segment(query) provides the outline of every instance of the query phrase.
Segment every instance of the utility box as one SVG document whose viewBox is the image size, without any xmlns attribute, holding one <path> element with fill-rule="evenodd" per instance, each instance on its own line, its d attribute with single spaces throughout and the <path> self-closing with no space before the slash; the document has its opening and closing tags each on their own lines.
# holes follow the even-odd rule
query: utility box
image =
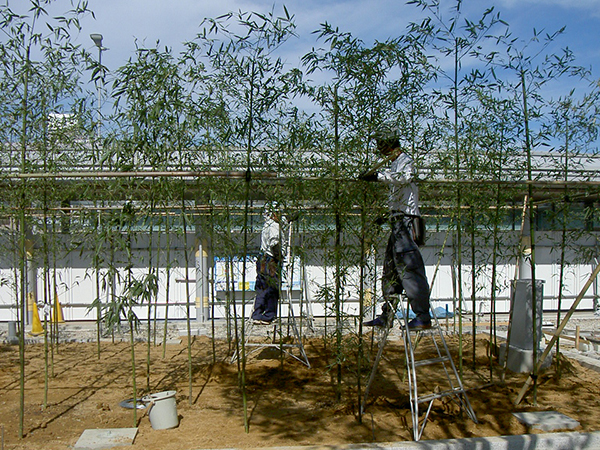
<svg viewBox="0 0 600 450">
<path fill-rule="evenodd" d="M 520 279 L 513 281 L 511 288 L 511 295 L 513 299 L 513 310 L 510 319 L 511 327 L 510 342 L 510 346 L 526 350 L 533 350 L 534 346 L 533 341 L 533 283 L 531 279 Z M 539 349 L 541 341 L 542 334 L 543 296 L 543 280 L 536 280 L 536 313 L 537 345 Z"/>
<path fill-rule="evenodd" d="M 534 366 L 533 353 L 534 348 L 533 317 L 533 279 L 520 279 L 513 282 L 512 289 L 513 306 L 510 318 L 510 330 L 507 366 L 509 370 L 518 373 L 531 372 Z M 543 333 L 542 329 L 543 293 L 543 280 L 536 280 L 535 288 L 536 304 L 536 335 L 537 356 L 539 357 L 543 352 L 541 345 Z M 506 344 L 502 344 L 500 350 L 500 362 L 504 363 L 506 356 Z M 551 358 L 547 358 L 543 366 L 550 364 Z"/>
</svg>

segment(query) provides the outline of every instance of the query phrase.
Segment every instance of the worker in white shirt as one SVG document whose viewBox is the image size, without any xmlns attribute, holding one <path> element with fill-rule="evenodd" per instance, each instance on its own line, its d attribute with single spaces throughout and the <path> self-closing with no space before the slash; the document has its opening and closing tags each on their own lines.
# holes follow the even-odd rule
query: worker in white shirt
<svg viewBox="0 0 600 450">
<path fill-rule="evenodd" d="M 412 310 L 416 317 L 408 323 L 409 329 L 426 329 L 431 327 L 430 304 L 430 292 L 422 256 L 419 247 L 424 239 L 424 227 L 419 208 L 418 189 L 414 181 L 414 168 L 411 156 L 401 150 L 398 135 L 389 131 L 383 131 L 375 136 L 378 150 L 381 155 L 391 162 L 389 169 L 379 172 L 371 171 L 358 177 L 365 181 L 380 181 L 386 183 L 389 187 L 388 203 L 391 234 L 388 241 L 384 261 L 382 289 L 385 302 L 382 308 L 382 314 L 374 319 L 363 324 L 367 326 L 391 326 L 393 319 L 390 304 L 390 296 L 399 295 L 404 291 L 408 299 Z"/>
<path fill-rule="evenodd" d="M 257 275 L 255 286 L 256 294 L 252 316 L 253 321 L 258 324 L 269 324 L 276 318 L 280 289 L 281 270 L 283 261 L 282 248 L 282 242 L 286 243 L 280 225 L 285 225 L 285 219 L 281 217 L 276 201 L 265 205 L 264 214 L 264 223 L 261 234 L 261 245 L 256 267 Z"/>
</svg>

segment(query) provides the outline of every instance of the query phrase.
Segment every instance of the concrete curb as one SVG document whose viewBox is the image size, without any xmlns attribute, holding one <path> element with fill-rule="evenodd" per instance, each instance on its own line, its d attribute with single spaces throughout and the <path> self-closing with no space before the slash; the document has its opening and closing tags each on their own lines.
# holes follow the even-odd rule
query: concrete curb
<svg viewBox="0 0 600 450">
<path fill-rule="evenodd" d="M 308 446 L 286 447 L 261 447 L 262 450 L 376 450 L 525 450 L 596 450 L 600 448 L 600 432 L 583 433 L 575 432 L 534 434 L 457 439 L 437 440 L 428 440 L 416 442 L 381 443 L 375 444 L 354 444 L 338 446 Z"/>
<path fill-rule="evenodd" d="M 576 351 L 561 351 L 565 356 L 569 358 L 577 361 L 583 366 L 587 368 L 595 371 L 600 373 L 600 360 L 586 356 L 586 355 Z"/>
</svg>

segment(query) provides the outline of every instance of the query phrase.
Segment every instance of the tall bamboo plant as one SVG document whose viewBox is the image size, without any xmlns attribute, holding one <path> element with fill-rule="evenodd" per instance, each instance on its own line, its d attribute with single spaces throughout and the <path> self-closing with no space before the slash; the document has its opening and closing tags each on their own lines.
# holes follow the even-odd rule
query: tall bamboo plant
<svg viewBox="0 0 600 450">
<path fill-rule="evenodd" d="M 532 291 L 533 345 L 533 366 L 532 375 L 534 382 L 533 396 L 535 405 L 537 401 L 537 358 L 538 352 L 537 343 L 540 331 L 537 327 L 537 318 L 542 311 L 538 311 L 537 302 L 538 295 L 537 290 L 535 250 L 536 237 L 536 207 L 532 181 L 534 181 L 533 152 L 544 140 L 543 118 L 548 112 L 548 103 L 543 94 L 544 87 L 569 76 L 581 74 L 581 70 L 575 65 L 573 55 L 566 49 L 558 53 L 551 54 L 547 53 L 555 41 L 563 32 L 564 28 L 551 34 L 542 35 L 534 30 L 533 38 L 526 42 L 520 42 L 508 34 L 500 40 L 505 44 L 505 50 L 488 57 L 490 63 L 512 75 L 514 79 L 506 79 L 502 84 L 506 92 L 518 102 L 517 110 L 522 132 L 519 137 L 525 150 L 524 163 L 526 170 L 525 179 L 528 183 L 527 191 L 528 197 L 528 227 L 530 231 L 527 260 L 531 268 Z"/>
<path fill-rule="evenodd" d="M 276 147 L 276 118 L 291 90 L 290 83 L 294 76 L 285 70 L 283 61 L 277 54 L 280 48 L 294 33 L 295 25 L 292 17 L 284 6 L 282 16 L 277 16 L 272 10 L 269 14 L 247 13 L 230 13 L 219 18 L 206 20 L 203 25 L 203 32 L 197 38 L 196 43 L 203 51 L 207 67 L 211 68 L 210 86 L 214 87 L 215 97 L 214 104 L 226 105 L 228 118 L 220 135 L 228 139 L 221 143 L 230 147 L 242 149 L 237 167 L 245 171 L 241 233 L 242 239 L 240 252 L 242 260 L 241 336 L 238 340 L 238 355 L 242 355 L 239 376 L 244 412 L 245 429 L 249 432 L 249 420 L 247 406 L 245 359 L 245 334 L 244 314 L 246 303 L 245 273 L 249 243 L 249 209 L 251 201 L 251 185 L 253 181 L 253 169 L 262 158 L 264 149 Z M 229 26 L 232 21 L 241 29 L 240 33 L 232 32 Z M 270 154 L 263 157 L 278 159 L 276 154 Z"/>
<path fill-rule="evenodd" d="M 463 110 L 470 98 L 469 79 L 470 73 L 465 76 L 461 74 L 463 65 L 467 58 L 472 58 L 473 50 L 485 40 L 496 26 L 502 23 L 498 14 L 491 8 L 487 9 L 479 20 L 474 21 L 464 17 L 461 0 L 456 0 L 450 11 L 451 17 L 446 19 L 439 0 L 412 0 L 408 2 L 429 13 L 429 17 L 419 24 L 413 24 L 412 28 L 413 32 L 420 32 L 428 36 L 429 42 L 442 58 L 449 59 L 451 69 L 447 72 L 439 71 L 438 75 L 450 84 L 448 90 L 443 86 L 434 90 L 442 104 L 446 105 L 446 111 L 440 121 L 446 124 L 448 133 L 446 142 L 448 146 L 447 171 L 457 181 L 461 180 L 465 166 L 465 132 Z M 459 182 L 455 187 L 454 222 L 456 237 L 454 247 L 457 276 L 457 292 L 459 336 L 459 354 L 458 358 L 459 372 L 462 378 L 462 314 L 463 310 L 462 249 L 463 240 L 462 231 L 464 227 L 462 213 L 464 192 Z"/>
<path fill-rule="evenodd" d="M 489 283 L 490 289 L 490 312 L 492 325 L 492 335 L 490 357 L 490 377 L 493 376 L 492 366 L 497 346 L 497 293 L 507 287 L 499 276 L 498 269 L 499 263 L 510 255 L 509 250 L 501 240 L 501 232 L 510 229 L 512 216 L 510 206 L 513 198 L 519 195 L 502 182 L 507 178 L 505 170 L 513 165 L 520 151 L 515 140 L 518 129 L 516 121 L 511 119 L 514 108 L 509 99 L 497 98 L 493 84 L 490 89 L 481 90 L 478 95 L 479 112 L 472 121 L 481 123 L 480 131 L 476 138 L 481 152 L 485 157 L 485 165 L 481 169 L 481 176 L 488 180 L 489 198 L 495 200 L 483 205 L 479 223 L 485 231 L 484 236 L 491 240 L 489 261 L 491 268 Z"/>
<path fill-rule="evenodd" d="M 363 269 L 363 252 L 348 252 L 349 237 L 355 233 L 364 251 L 365 221 L 361 225 L 351 220 L 351 214 L 356 205 L 346 200 L 353 199 L 371 199 L 371 195 L 339 195 L 341 189 L 347 193 L 356 189 L 368 192 L 370 186 L 347 183 L 374 164 L 376 155 L 372 148 L 371 135 L 383 125 L 394 127 L 402 137 L 407 136 L 406 148 L 415 153 L 418 136 L 417 124 L 422 113 L 419 92 L 431 74 L 419 40 L 403 37 L 375 43 L 371 48 L 348 33 L 342 32 L 328 24 L 323 24 L 318 36 L 331 46 L 329 50 L 314 50 L 302 58 L 309 74 L 319 71 L 330 74 L 332 81 L 329 85 L 309 86 L 308 93 L 321 110 L 325 132 L 330 136 L 325 142 L 331 149 L 323 148 L 325 154 L 332 154 L 324 160 L 331 160 L 331 167 L 324 167 L 324 180 L 331 189 L 327 196 L 331 198 L 330 207 L 335 218 L 335 227 L 332 240 L 335 272 L 333 297 L 336 316 L 335 326 L 338 393 L 342 377 L 341 369 L 346 357 L 342 343 L 344 302 L 342 288 L 350 281 L 348 268 L 357 264 Z M 362 206 L 362 216 L 371 215 L 371 220 L 381 214 L 380 210 Z M 361 276 L 358 285 L 359 298 L 363 299 L 364 289 Z M 359 368 L 362 352 L 362 333 L 359 331 Z M 362 399 L 360 382 L 358 388 L 358 398 Z M 359 312 L 362 321 L 362 308 Z"/>
<path fill-rule="evenodd" d="M 557 308 L 557 323 L 561 323 L 562 303 L 565 292 L 565 278 L 568 266 L 572 261 L 568 257 L 568 252 L 576 253 L 577 243 L 582 234 L 587 233 L 589 227 L 585 225 L 587 219 L 573 210 L 571 196 L 569 189 L 569 174 L 581 168 L 581 160 L 585 160 L 587 156 L 592 157 L 596 152 L 589 146 L 596 140 L 598 133 L 596 123 L 598 111 L 596 106 L 598 91 L 594 90 L 583 95 L 580 99 L 576 98 L 574 88 L 567 96 L 557 99 L 550 111 L 548 123 L 544 126 L 549 145 L 555 142 L 559 145 L 555 148 L 562 174 L 560 178 L 564 183 L 563 199 L 556 204 L 556 216 L 553 222 L 559 224 L 560 230 L 558 291 Z M 557 340 L 556 346 L 555 363 L 558 376 L 561 376 L 560 351 L 560 340 Z M 582 255 L 584 261 L 592 259 L 593 255 Z"/>
<path fill-rule="evenodd" d="M 497 183 L 505 176 L 503 168 L 509 166 L 515 152 L 510 138 L 516 133 L 510 128 L 508 104 L 506 100 L 495 99 L 496 86 L 493 79 L 481 78 L 470 83 L 474 94 L 473 99 L 464 111 L 465 121 L 465 146 L 469 146 L 465 152 L 465 166 L 471 185 L 465 190 L 464 197 L 469 206 L 469 224 L 467 228 L 471 238 L 471 284 L 472 334 L 477 335 L 477 316 L 486 304 L 478 301 L 478 297 L 490 286 L 490 311 L 492 320 L 495 320 L 495 303 L 499 280 L 497 270 L 498 258 L 502 256 L 498 235 L 500 228 L 506 221 L 505 204 L 511 200 L 512 190 Z M 480 250 L 487 241 L 492 243 L 485 252 Z M 473 363 L 475 363 L 476 344 L 473 340 Z M 491 264 L 491 273 L 485 268 Z M 496 198 L 495 203 L 490 200 Z"/>
<path fill-rule="evenodd" d="M 62 97 L 59 93 L 77 85 L 77 67 L 81 51 L 73 43 L 71 33 L 79 28 L 79 20 L 87 11 L 87 2 L 75 2 L 72 9 L 60 19 L 50 19 L 46 10 L 47 4 L 31 1 L 26 5 L 10 6 L 6 3 L 0 6 L 0 27 L 6 37 L 0 45 L 3 61 L 0 75 L 3 91 L 12 93 L 5 99 L 2 111 L 4 124 L 11 128 L 9 142 L 18 143 L 20 154 L 18 164 L 13 165 L 23 174 L 36 170 L 36 144 L 41 141 L 48 117 L 43 115 L 55 108 Z M 28 220 L 26 216 L 31 200 L 28 196 L 31 184 L 23 180 L 19 185 L 18 220 L 20 236 L 18 258 L 20 284 L 17 303 L 20 311 L 20 357 L 21 375 L 19 427 L 19 436 L 24 437 L 24 397 L 25 359 L 24 333 L 26 322 L 26 268 L 25 261 Z M 64 68 L 66 77 L 60 76 Z"/>
<path fill-rule="evenodd" d="M 136 58 L 118 70 L 114 84 L 113 95 L 116 100 L 119 121 L 130 126 L 123 144 L 131 149 L 132 160 L 145 167 L 164 172 L 174 167 L 180 169 L 185 166 L 187 161 L 183 149 L 188 148 L 189 138 L 185 137 L 189 120 L 185 112 L 186 99 L 189 95 L 189 88 L 185 86 L 182 63 L 174 58 L 168 49 L 161 51 L 156 48 L 138 48 Z M 154 227 L 154 218 L 156 214 L 156 204 L 162 196 L 163 190 L 151 189 L 146 203 L 149 209 L 148 233 L 150 237 L 148 263 L 148 281 L 158 277 L 158 272 L 152 268 L 154 260 L 160 261 L 152 255 Z M 147 347 L 147 386 L 149 390 L 152 306 L 158 301 L 154 297 L 147 305 L 148 338 Z M 166 199 L 179 197 L 185 206 L 185 189 L 181 193 L 165 192 Z M 191 333 L 188 332 L 188 358 L 190 370 L 190 391 L 191 387 Z M 188 252 L 187 247 L 184 251 L 186 266 L 186 275 L 189 269 Z M 187 224 L 186 212 L 182 209 L 182 223 Z M 165 186 L 164 179 L 156 185 L 161 188 Z M 183 239 L 187 241 L 187 231 L 184 226 Z M 188 312 L 188 331 L 189 331 L 189 310 Z M 186 290 L 190 288 L 186 281 Z M 191 392 L 189 398 L 191 403 L 192 399 Z"/>
</svg>

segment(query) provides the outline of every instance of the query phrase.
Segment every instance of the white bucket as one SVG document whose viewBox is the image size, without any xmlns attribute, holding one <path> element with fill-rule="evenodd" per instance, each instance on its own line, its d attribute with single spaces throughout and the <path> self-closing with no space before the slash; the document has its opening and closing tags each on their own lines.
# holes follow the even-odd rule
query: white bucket
<svg viewBox="0 0 600 450">
<path fill-rule="evenodd" d="M 175 400 L 176 391 L 165 391 L 146 396 L 142 398 L 143 402 L 148 404 L 148 414 L 152 428 L 156 430 L 161 429 L 167 429 L 177 427 L 179 422 L 176 406 L 176 398 Z"/>
</svg>

